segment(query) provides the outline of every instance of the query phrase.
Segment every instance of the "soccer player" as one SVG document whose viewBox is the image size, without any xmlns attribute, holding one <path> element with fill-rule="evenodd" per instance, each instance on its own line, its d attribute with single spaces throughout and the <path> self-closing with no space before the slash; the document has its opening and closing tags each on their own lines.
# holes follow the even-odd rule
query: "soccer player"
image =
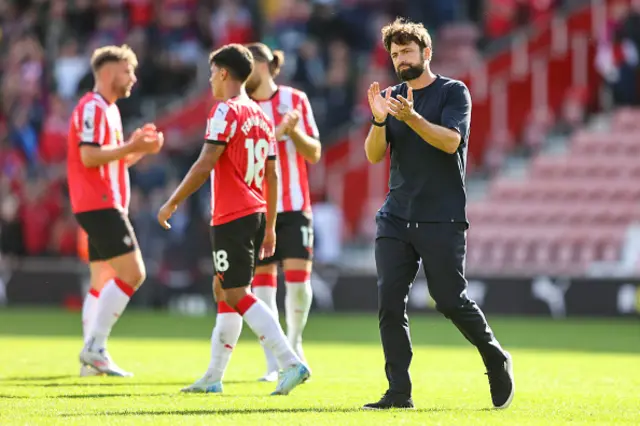
<svg viewBox="0 0 640 426">
<path fill-rule="evenodd" d="M 389 384 L 386 394 L 377 402 L 365 405 L 366 409 L 413 408 L 409 370 L 412 353 L 406 308 L 409 290 L 422 262 L 430 293 L 436 303 L 437 310 L 450 320 L 478 350 L 486 367 L 494 408 L 507 408 L 515 395 L 511 356 L 498 343 L 481 310 L 467 295 L 467 283 L 464 273 L 467 222 L 465 210 L 466 198 L 464 183 L 471 110 L 471 99 L 468 89 L 462 82 L 431 73 L 430 66 L 432 51 L 431 38 L 423 25 L 398 19 L 382 29 L 383 44 L 390 55 L 397 74 L 402 83 L 381 93 L 378 83 L 371 84 L 368 95 L 373 116 L 371 129 L 365 141 L 366 157 L 372 164 L 382 161 L 389 146 L 391 158 L 389 192 L 384 204 L 377 214 L 377 234 L 375 244 L 375 256 L 378 279 L 379 327 L 385 358 L 385 370 Z"/>
<path fill-rule="evenodd" d="M 273 353 L 283 373 L 273 395 L 285 395 L 309 376 L 310 372 L 290 346 L 277 319 L 267 305 L 249 291 L 257 258 L 271 257 L 274 253 L 276 240 L 275 228 L 277 213 L 276 209 L 278 185 L 274 124 L 245 92 L 245 83 L 253 68 L 252 53 L 240 44 L 229 44 L 212 53 L 209 60 L 211 68 L 211 85 L 214 98 L 222 101 L 212 109 L 207 123 L 205 141 L 201 154 L 179 186 L 158 213 L 158 221 L 164 228 L 169 228 L 168 220 L 182 202 L 210 178 L 212 183 L 212 209 L 211 236 L 215 274 L 214 281 L 214 293 L 218 306 L 218 313 L 211 340 L 211 362 L 205 375 L 190 386 L 184 388 L 183 392 L 222 392 L 222 379 L 233 349 L 236 345 L 242 329 L 242 317 L 259 338 Z"/>
<path fill-rule="evenodd" d="M 262 43 L 253 43 L 248 46 L 254 57 L 254 69 L 246 84 L 248 94 L 276 124 L 276 136 L 278 147 L 278 173 L 283 184 L 279 186 L 276 231 L 278 244 L 274 255 L 259 261 L 253 281 L 253 293 L 271 308 L 277 318 L 278 312 L 276 301 L 277 279 L 277 265 L 281 262 L 284 272 L 286 289 L 285 308 L 288 339 L 298 356 L 306 363 L 302 346 L 302 336 L 307 320 L 312 301 L 311 275 L 313 246 L 313 226 L 306 163 L 317 163 L 321 155 L 321 147 L 318 130 L 309 101 L 305 93 L 287 86 L 278 85 L 274 82 L 284 62 L 283 52 L 274 51 Z M 277 363 L 272 353 L 263 345 L 268 369 L 260 381 L 274 381 L 278 378 Z"/>
<path fill-rule="evenodd" d="M 145 269 L 134 231 L 127 216 L 130 192 L 128 168 L 148 153 L 157 153 L 162 146 L 163 137 L 152 124 L 145 125 L 145 130 L 137 129 L 128 141 L 124 142 L 120 112 L 115 102 L 119 99 L 129 97 L 132 86 L 136 83 L 135 70 L 138 60 L 128 45 L 99 47 L 92 55 L 91 64 L 95 79 L 95 90 L 84 95 L 80 100 L 72 113 L 68 138 L 68 153 L 67 166 L 69 193 L 73 212 L 80 226 L 88 234 L 88 255 L 92 288 L 83 308 L 85 325 L 85 344 L 79 356 L 82 365 L 91 367 L 98 372 L 116 376 L 131 376 L 112 361 L 107 351 L 107 340 L 112 328 L 122 314 L 132 295 L 145 279 Z M 97 296 L 103 279 L 109 279 Z"/>
</svg>

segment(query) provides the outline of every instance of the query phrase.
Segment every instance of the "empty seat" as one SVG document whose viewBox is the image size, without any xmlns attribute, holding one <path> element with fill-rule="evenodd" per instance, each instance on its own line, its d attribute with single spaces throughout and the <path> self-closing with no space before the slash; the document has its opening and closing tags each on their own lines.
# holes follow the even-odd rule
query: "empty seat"
<svg viewBox="0 0 640 426">
<path fill-rule="evenodd" d="M 584 272 L 591 263 L 601 261 L 615 262 L 620 259 L 624 233 L 631 222 L 640 221 L 640 109 L 616 113 L 611 130 L 606 132 L 580 131 L 573 135 L 569 154 L 556 156 L 541 155 L 534 159 L 524 180 L 500 177 L 492 182 L 487 199 L 469 207 L 469 217 L 472 223 L 470 232 L 468 261 L 474 272 L 487 271 L 506 273 L 555 273 L 578 274 Z"/>
<path fill-rule="evenodd" d="M 612 129 L 619 130 L 640 130 L 640 109 L 636 108 L 623 108 L 617 111 L 616 111 L 612 119 L 611 125 Z"/>
</svg>

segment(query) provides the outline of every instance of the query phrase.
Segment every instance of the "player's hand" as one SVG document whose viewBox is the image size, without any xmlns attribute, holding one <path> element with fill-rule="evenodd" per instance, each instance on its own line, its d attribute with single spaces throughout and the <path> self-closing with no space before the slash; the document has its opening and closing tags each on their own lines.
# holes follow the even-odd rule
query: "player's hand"
<svg viewBox="0 0 640 426">
<path fill-rule="evenodd" d="M 164 142 L 163 132 L 157 132 L 157 129 L 154 123 L 146 123 L 142 128 L 143 132 L 148 132 L 149 135 L 155 135 L 156 139 L 152 150 L 149 152 L 152 154 L 157 154 L 162 149 Z"/>
<path fill-rule="evenodd" d="M 139 153 L 150 153 L 157 149 L 158 149 L 158 132 L 156 131 L 154 125 L 154 128 L 141 129 L 139 128 L 134 131 L 131 136 L 129 144 L 133 144 L 134 152 Z"/>
<path fill-rule="evenodd" d="M 157 219 L 160 225 L 165 229 L 170 229 L 171 226 L 168 221 L 177 209 L 177 205 L 172 204 L 167 201 L 160 209 L 157 216 Z"/>
<path fill-rule="evenodd" d="M 152 154 L 156 154 L 160 152 L 163 146 L 164 142 L 164 137 L 162 132 L 158 132 L 157 135 L 154 146 L 153 150 L 151 152 Z"/>
<path fill-rule="evenodd" d="M 390 114 L 400 121 L 406 121 L 414 116 L 415 112 L 413 108 L 413 91 L 411 87 L 409 87 L 407 93 L 407 99 L 402 96 L 398 95 L 397 99 L 391 98 L 387 99 L 387 109 Z"/>
<path fill-rule="evenodd" d="M 380 87 L 378 82 L 373 82 L 370 86 L 368 90 L 368 99 L 370 108 L 373 116 L 376 121 L 381 123 L 385 121 L 387 117 L 388 113 L 387 102 L 391 97 L 391 88 L 386 88 L 386 93 L 384 99 L 381 94 Z"/>
<path fill-rule="evenodd" d="M 276 131 L 276 140 L 281 140 L 285 135 L 289 135 L 291 131 L 295 128 L 301 116 L 300 112 L 296 110 L 288 111 L 283 117 L 281 123 L 277 126 Z"/>
<path fill-rule="evenodd" d="M 275 252 L 276 242 L 276 235 L 275 230 L 271 229 L 266 230 L 262 245 L 260 249 L 259 256 L 260 260 L 273 256 Z"/>
<path fill-rule="evenodd" d="M 295 109 L 287 113 L 288 117 L 288 120 L 287 125 L 285 129 L 285 134 L 290 135 L 294 130 L 297 126 L 299 121 L 301 120 L 302 116 L 301 112 L 297 109 Z"/>
</svg>

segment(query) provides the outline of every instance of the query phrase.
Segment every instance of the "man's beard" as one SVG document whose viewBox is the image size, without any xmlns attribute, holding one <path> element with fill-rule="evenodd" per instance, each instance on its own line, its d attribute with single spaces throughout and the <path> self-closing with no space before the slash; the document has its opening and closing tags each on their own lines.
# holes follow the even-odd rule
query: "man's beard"
<svg viewBox="0 0 640 426">
<path fill-rule="evenodd" d="M 115 90 L 114 91 L 117 95 L 119 99 L 127 98 L 130 96 L 132 88 L 128 85 L 124 85 L 120 86 L 116 86 Z"/>
<path fill-rule="evenodd" d="M 401 81 L 410 81 L 416 79 L 422 75 L 425 70 L 424 61 L 423 61 L 415 65 L 405 64 L 405 67 L 401 69 L 396 69 L 396 73 L 398 77 Z"/>
</svg>

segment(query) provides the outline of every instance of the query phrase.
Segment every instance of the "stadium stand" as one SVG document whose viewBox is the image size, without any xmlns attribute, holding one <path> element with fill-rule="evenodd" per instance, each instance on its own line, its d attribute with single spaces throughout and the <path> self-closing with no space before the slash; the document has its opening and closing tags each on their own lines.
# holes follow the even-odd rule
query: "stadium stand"
<svg viewBox="0 0 640 426">
<path fill-rule="evenodd" d="M 640 110 L 622 109 L 613 114 L 609 129 L 595 131 L 583 129 L 575 133 L 571 138 L 568 152 L 560 155 L 539 155 L 531 163 L 523 179 L 498 177 L 491 182 L 488 198 L 470 204 L 469 213 L 471 224 L 468 264 L 469 270 L 475 273 L 495 273 L 508 274 L 545 271 L 551 273 L 584 275 L 594 262 L 620 262 L 625 232 L 635 222 L 640 221 L 640 164 L 637 159 L 640 149 Z"/>
<path fill-rule="evenodd" d="M 558 271 L 584 271 L 592 260 L 617 260 L 626 228 L 637 216 L 638 192 L 632 183 L 639 171 L 630 154 L 638 151 L 628 128 L 637 118 L 627 111 L 614 115 L 612 134 L 605 137 L 587 130 L 572 135 L 571 154 L 566 157 L 539 155 L 550 131 L 562 127 L 565 135 L 582 126 L 587 110 L 594 110 L 594 94 L 603 80 L 613 88 L 614 103 L 632 104 L 634 89 L 625 66 L 633 57 L 628 44 L 637 43 L 634 23 L 637 16 L 615 2 L 485 0 L 481 1 L 440 1 L 426 12 L 422 1 L 330 0 L 233 0 L 201 1 L 197 0 L 23 1 L 0 0 L 3 58 L 1 64 L 3 94 L 0 121 L 1 252 L 6 255 L 74 256 L 77 226 L 67 206 L 64 184 L 65 142 L 69 107 L 77 95 L 93 85 L 86 65 L 88 53 L 97 45 L 127 42 L 140 54 L 139 84 L 130 100 L 120 105 L 130 127 L 146 118 L 156 120 L 167 136 L 166 152 L 141 163 L 133 172 L 132 218 L 152 269 L 169 278 L 172 270 L 187 269 L 191 275 L 201 273 L 195 260 L 180 255 L 195 250 L 207 254 L 206 245 L 192 247 L 188 235 L 198 235 L 206 226 L 206 192 L 178 213 L 173 232 L 167 235 L 154 227 L 152 219 L 165 191 L 183 174 L 200 148 L 202 124 L 210 103 L 207 86 L 206 52 L 219 44 L 259 39 L 285 50 L 288 59 L 280 81 L 308 90 L 324 138 L 323 161 L 309 170 L 315 200 L 325 200 L 340 211 L 345 220 L 344 245 L 371 244 L 372 216 L 385 194 L 388 169 L 385 164 L 372 167 L 365 163 L 361 146 L 369 113 L 365 93 L 370 80 L 390 85 L 396 80 L 378 36 L 379 27 L 396 14 L 423 17 L 426 23 L 433 22 L 435 72 L 459 77 L 472 89 L 474 108 L 468 172 L 470 181 L 492 177 L 488 200 L 470 206 L 472 223 L 469 268 L 485 271 L 543 268 L 550 261 Z M 515 182 L 499 173 L 514 151 L 534 156 L 526 182 Z M 604 36 L 592 11 L 615 4 L 605 23 L 608 30 Z M 566 3 L 579 6 L 557 15 L 555 11 Z M 582 224 L 569 231 L 568 222 Z"/>
</svg>

